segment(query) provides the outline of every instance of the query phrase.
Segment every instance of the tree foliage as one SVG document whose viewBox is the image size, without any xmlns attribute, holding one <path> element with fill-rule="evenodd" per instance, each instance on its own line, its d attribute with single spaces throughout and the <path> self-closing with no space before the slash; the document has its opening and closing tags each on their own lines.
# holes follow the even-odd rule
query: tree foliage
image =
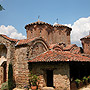
<svg viewBox="0 0 90 90">
<path fill-rule="evenodd" d="M 12 83 L 14 83 L 13 80 L 13 68 L 11 63 L 9 64 L 8 73 L 8 86 L 9 90 L 13 90 L 13 88 L 14 84 Z"/>
<path fill-rule="evenodd" d="M 0 11 L 5 10 L 1 4 L 0 6 Z"/>
</svg>

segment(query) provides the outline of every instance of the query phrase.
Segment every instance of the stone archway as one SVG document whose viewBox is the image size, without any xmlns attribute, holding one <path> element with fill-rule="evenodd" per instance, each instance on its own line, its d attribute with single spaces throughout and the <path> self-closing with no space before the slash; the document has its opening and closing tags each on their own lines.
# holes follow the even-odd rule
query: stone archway
<svg viewBox="0 0 90 90">
<path fill-rule="evenodd" d="M 7 71 L 6 73 L 7 65 L 7 49 L 5 45 L 4 44 L 0 44 L 0 84 L 3 84 L 1 83 L 6 82 L 6 75 Z"/>
</svg>

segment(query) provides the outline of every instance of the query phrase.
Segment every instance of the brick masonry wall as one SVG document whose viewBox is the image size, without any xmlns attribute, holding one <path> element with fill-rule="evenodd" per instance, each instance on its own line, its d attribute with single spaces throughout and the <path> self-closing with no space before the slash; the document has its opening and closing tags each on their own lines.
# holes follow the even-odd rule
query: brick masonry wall
<svg viewBox="0 0 90 90">
<path fill-rule="evenodd" d="M 69 77 L 70 79 L 69 72 L 69 64 L 65 63 L 33 63 L 31 64 L 30 62 L 29 66 L 32 68 L 32 72 L 37 75 L 38 75 L 39 79 L 40 79 L 39 84 L 39 90 L 42 89 L 42 88 L 47 86 L 47 79 L 46 70 L 53 70 L 53 87 L 54 85 L 56 89 L 54 90 L 70 90 L 70 84 Z"/>
<path fill-rule="evenodd" d="M 33 25 L 29 27 L 27 31 L 26 29 L 27 33 L 27 38 L 29 39 L 37 37 L 41 37 L 40 36 L 46 40 L 48 42 L 46 43 L 52 44 L 59 43 L 63 43 L 67 44 L 65 45 L 70 44 L 70 32 L 68 28 L 64 27 L 55 27 L 47 25 Z"/>
<path fill-rule="evenodd" d="M 90 39 L 85 39 L 81 40 L 82 42 L 83 50 L 85 54 L 90 54 Z"/>
</svg>

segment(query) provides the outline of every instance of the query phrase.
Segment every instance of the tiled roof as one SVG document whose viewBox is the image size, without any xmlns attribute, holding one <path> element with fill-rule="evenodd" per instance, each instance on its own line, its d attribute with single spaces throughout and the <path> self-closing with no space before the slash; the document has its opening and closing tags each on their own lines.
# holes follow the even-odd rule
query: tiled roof
<svg viewBox="0 0 90 90">
<path fill-rule="evenodd" d="M 62 51 L 63 49 L 61 46 L 56 43 L 57 44 L 51 44 L 49 47 L 49 49 L 59 49 L 59 51 Z"/>
<path fill-rule="evenodd" d="M 6 36 L 7 35 L 0 34 L 0 36 L 1 36 L 10 41 L 17 42 L 19 41 L 17 39 L 13 39 Z"/>
<path fill-rule="evenodd" d="M 58 51 L 58 52 L 54 50 L 50 50 L 46 52 L 45 52 L 38 56 L 28 60 L 30 61 L 28 62 L 58 62 L 62 61 L 66 62 L 71 61 L 69 62 L 73 61 L 84 62 L 90 62 L 90 58 L 80 55 L 71 53 L 70 52 L 62 51 Z"/>
<path fill-rule="evenodd" d="M 67 27 L 67 26 L 60 24 L 56 24 L 53 26 L 58 27 Z"/>
<path fill-rule="evenodd" d="M 70 29 L 71 31 L 71 28 L 67 26 L 60 24 L 59 25 L 58 23 L 52 26 L 57 27 L 66 27 Z"/>
<path fill-rule="evenodd" d="M 27 26 L 35 25 L 40 24 L 44 24 L 52 26 L 52 25 L 45 22 L 43 22 L 39 20 L 36 22 L 34 22 L 29 24 L 25 26 L 25 30 Z"/>
<path fill-rule="evenodd" d="M 27 27 L 32 25 L 43 24 L 49 25 L 53 27 L 53 26 L 56 27 L 65 27 L 70 28 L 71 31 L 71 28 L 67 26 L 59 24 L 52 25 L 45 22 L 43 22 L 39 20 L 36 22 L 34 22 L 26 25 L 25 28 L 26 30 L 26 26 Z"/>
<path fill-rule="evenodd" d="M 41 38 L 36 37 L 35 38 L 29 39 L 23 39 L 18 41 L 17 44 L 18 45 L 26 44 L 34 40 L 39 39 Z"/>
<path fill-rule="evenodd" d="M 77 46 L 76 44 L 71 44 L 67 46 L 63 49 L 66 51 L 69 51 L 72 47 Z"/>
<path fill-rule="evenodd" d="M 50 44 L 49 48 L 51 49 L 56 46 L 59 46 L 60 47 L 57 43 L 55 44 Z"/>
<path fill-rule="evenodd" d="M 17 45 L 20 45 L 29 43 L 31 40 L 32 39 L 22 39 L 24 40 L 19 40 L 17 43 Z"/>
<path fill-rule="evenodd" d="M 90 39 L 90 35 L 89 35 L 87 36 L 86 36 L 80 39 L 80 40 L 85 39 Z"/>
</svg>

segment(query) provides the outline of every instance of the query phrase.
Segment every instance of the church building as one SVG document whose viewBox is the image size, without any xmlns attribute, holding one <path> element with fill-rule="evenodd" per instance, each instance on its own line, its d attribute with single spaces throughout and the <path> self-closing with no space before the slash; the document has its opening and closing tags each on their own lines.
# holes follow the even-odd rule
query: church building
<svg viewBox="0 0 90 90">
<path fill-rule="evenodd" d="M 70 88 L 72 80 L 71 80 L 73 77 L 73 80 L 77 78 L 83 77 L 85 75 L 90 75 L 90 35 L 87 36 L 83 38 L 81 38 L 81 40 L 83 48 L 79 47 L 75 44 L 71 44 L 70 39 L 70 34 L 72 30 L 72 28 L 59 24 L 52 25 L 38 20 L 37 22 L 31 23 L 25 26 L 25 27 L 27 34 L 27 39 L 17 40 L 19 39 L 14 39 L 10 38 L 5 35 L 0 34 L 0 85 L 8 80 L 8 69 L 9 63 L 12 63 L 13 67 L 13 76 L 16 86 L 16 88 L 24 88 L 25 85 L 29 85 L 29 76 L 30 72 L 31 72 L 39 77 L 38 90 L 42 90 L 45 87 L 52 87 L 56 90 L 71 90 Z"/>
</svg>

